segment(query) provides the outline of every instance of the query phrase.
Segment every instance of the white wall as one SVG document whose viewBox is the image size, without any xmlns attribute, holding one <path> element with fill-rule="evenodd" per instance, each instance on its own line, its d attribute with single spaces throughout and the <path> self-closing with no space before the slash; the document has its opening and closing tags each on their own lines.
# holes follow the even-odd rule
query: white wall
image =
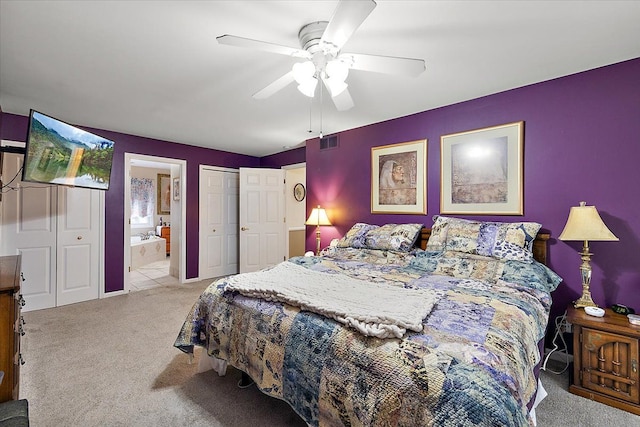
<svg viewBox="0 0 640 427">
<path fill-rule="evenodd" d="M 299 202 L 294 198 L 293 191 L 293 187 L 298 183 L 302 183 L 306 187 L 306 168 L 302 166 L 302 168 L 290 169 L 285 170 L 285 176 L 286 184 L 285 188 L 286 206 L 286 225 L 287 229 L 291 229 L 304 228 L 304 223 L 306 219 L 306 196 L 303 201 Z"/>
<path fill-rule="evenodd" d="M 306 220 L 306 196 L 302 201 L 298 201 L 294 198 L 293 189 L 297 183 L 302 183 L 306 187 L 306 167 L 299 167 L 301 168 L 285 169 L 285 189 L 286 223 L 287 247 L 289 256 L 302 255 L 304 252 L 305 227 L 304 223 Z M 301 247 L 301 250 L 292 252 L 292 248 Z M 292 241 L 292 239 L 298 239 L 298 241 Z"/>
</svg>

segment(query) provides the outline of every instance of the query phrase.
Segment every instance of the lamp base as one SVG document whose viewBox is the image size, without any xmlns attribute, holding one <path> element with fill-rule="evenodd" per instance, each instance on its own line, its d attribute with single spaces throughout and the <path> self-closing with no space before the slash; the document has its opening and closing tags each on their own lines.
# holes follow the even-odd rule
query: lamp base
<svg viewBox="0 0 640 427">
<path fill-rule="evenodd" d="M 320 230 L 319 226 L 317 226 L 316 233 L 316 256 L 318 256 L 320 255 L 321 243 L 321 237 Z"/>
<path fill-rule="evenodd" d="M 575 308 L 592 307 L 599 307 L 594 302 L 591 297 L 591 295 L 589 291 L 587 291 L 583 290 L 583 293 L 581 297 L 577 300 L 573 302 Z"/>
</svg>

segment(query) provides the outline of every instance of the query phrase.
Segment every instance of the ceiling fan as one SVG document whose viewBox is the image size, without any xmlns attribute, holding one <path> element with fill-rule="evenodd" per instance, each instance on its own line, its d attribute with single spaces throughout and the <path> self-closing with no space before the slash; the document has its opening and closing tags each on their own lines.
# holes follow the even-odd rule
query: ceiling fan
<svg viewBox="0 0 640 427">
<path fill-rule="evenodd" d="M 352 108 L 354 104 L 345 81 L 350 69 L 416 77 L 425 70 L 425 60 L 417 59 L 340 52 L 344 45 L 376 6 L 376 2 L 372 0 L 340 0 L 330 21 L 321 21 L 309 23 L 300 29 L 298 35 L 301 48 L 296 48 L 230 35 L 217 36 L 218 43 L 233 46 L 251 48 L 297 58 L 302 61 L 295 63 L 290 71 L 253 95 L 255 99 L 267 98 L 295 81 L 300 92 L 309 97 L 314 97 L 320 79 L 325 85 L 337 109 L 343 111 Z"/>
</svg>

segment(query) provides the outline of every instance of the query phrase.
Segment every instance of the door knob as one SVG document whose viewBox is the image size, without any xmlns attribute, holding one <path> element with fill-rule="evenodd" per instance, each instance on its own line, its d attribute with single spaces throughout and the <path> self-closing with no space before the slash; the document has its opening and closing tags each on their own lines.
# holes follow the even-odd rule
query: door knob
<svg viewBox="0 0 640 427">
<path fill-rule="evenodd" d="M 250 229 L 246 227 L 241 227 L 241 231 L 245 231 Z"/>
<path fill-rule="evenodd" d="M 82 240 L 82 236 L 77 236 L 77 240 Z"/>
</svg>

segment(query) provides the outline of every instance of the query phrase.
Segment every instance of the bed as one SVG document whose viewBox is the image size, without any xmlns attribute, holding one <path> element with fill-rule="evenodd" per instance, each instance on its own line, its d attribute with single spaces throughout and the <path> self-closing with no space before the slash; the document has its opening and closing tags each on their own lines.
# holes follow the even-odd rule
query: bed
<svg viewBox="0 0 640 427">
<path fill-rule="evenodd" d="M 431 230 L 419 224 L 354 225 L 335 247 L 325 249 L 321 256 L 297 257 L 260 272 L 240 274 L 216 280 L 199 297 L 184 322 L 174 345 L 182 351 L 193 352 L 194 346 L 202 346 L 223 375 L 227 363 L 249 375 L 263 393 L 286 401 L 309 426 L 367 425 L 376 426 L 523 426 L 536 424 L 531 409 L 538 385 L 537 372 L 551 304 L 551 293 L 562 279 L 545 266 L 548 234 L 538 232 L 541 224 L 484 222 L 435 215 Z M 317 302 L 313 294 L 322 294 Z"/>
</svg>

